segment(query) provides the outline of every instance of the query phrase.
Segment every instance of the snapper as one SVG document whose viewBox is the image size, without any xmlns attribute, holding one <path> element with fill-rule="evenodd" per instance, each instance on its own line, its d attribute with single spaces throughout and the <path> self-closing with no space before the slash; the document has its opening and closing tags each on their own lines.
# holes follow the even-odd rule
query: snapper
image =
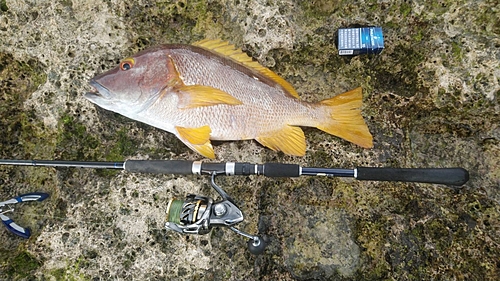
<svg viewBox="0 0 500 281">
<path fill-rule="evenodd" d="M 86 93 L 85 97 L 100 107 L 175 134 L 183 143 L 193 150 L 208 158 L 216 158 L 210 140 L 243 140 L 254 139 L 264 146 L 276 151 L 281 151 L 288 155 L 304 156 L 306 148 L 305 136 L 300 126 L 313 127 L 344 139 L 365 148 L 373 147 L 372 137 L 361 115 L 362 91 L 358 88 L 325 100 L 314 103 L 301 101 L 295 89 L 287 82 L 269 69 L 261 65 L 239 49 L 225 41 L 208 39 L 197 42 L 192 45 L 180 44 L 161 45 L 144 50 L 121 61 L 118 66 L 89 80 L 94 91 Z"/>
</svg>

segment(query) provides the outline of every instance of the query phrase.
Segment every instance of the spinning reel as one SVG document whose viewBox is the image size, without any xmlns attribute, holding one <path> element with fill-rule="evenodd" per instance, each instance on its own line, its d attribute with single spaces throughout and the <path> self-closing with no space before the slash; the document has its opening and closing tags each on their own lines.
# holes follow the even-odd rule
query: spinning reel
<svg viewBox="0 0 500 281">
<path fill-rule="evenodd" d="M 188 194 L 184 200 L 179 200 L 174 198 L 169 200 L 167 208 L 165 228 L 184 234 L 197 234 L 201 235 L 209 233 L 214 226 L 227 227 L 236 233 L 250 239 L 248 240 L 248 249 L 252 254 L 257 255 L 262 254 L 266 246 L 264 239 L 258 236 L 249 234 L 236 228 L 235 225 L 244 220 L 244 215 L 234 202 L 232 198 L 219 186 L 215 182 L 216 172 L 211 173 L 211 186 L 215 189 L 223 200 L 215 202 L 212 198 L 193 194 Z"/>
</svg>

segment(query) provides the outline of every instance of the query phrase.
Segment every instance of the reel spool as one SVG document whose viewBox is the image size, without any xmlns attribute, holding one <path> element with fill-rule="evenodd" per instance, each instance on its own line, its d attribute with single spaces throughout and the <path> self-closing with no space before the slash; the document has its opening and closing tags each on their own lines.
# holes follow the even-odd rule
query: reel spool
<svg viewBox="0 0 500 281">
<path fill-rule="evenodd" d="M 238 234 L 249 238 L 248 244 L 248 248 L 251 253 L 257 255 L 262 253 L 267 245 L 262 238 L 258 236 L 249 234 L 234 227 L 237 224 L 243 221 L 244 217 L 242 212 L 236 205 L 230 196 L 220 187 L 215 182 L 216 173 L 212 173 L 211 181 L 211 185 L 219 194 L 223 199 L 214 203 L 213 198 L 192 194 L 187 195 L 185 199 L 181 200 L 174 198 L 168 201 L 166 217 L 167 221 L 165 224 L 166 229 L 170 229 L 183 234 L 197 234 L 201 235 L 209 233 L 212 227 L 222 226 L 227 227 Z"/>
</svg>

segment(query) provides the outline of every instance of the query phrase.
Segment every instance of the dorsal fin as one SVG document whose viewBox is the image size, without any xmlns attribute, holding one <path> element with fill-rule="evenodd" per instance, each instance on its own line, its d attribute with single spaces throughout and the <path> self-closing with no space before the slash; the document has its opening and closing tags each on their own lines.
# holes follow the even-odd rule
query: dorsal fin
<svg viewBox="0 0 500 281">
<path fill-rule="evenodd" d="M 287 92 L 292 96 L 299 99 L 299 95 L 298 94 L 291 84 L 269 69 L 261 65 L 256 61 L 255 61 L 240 49 L 231 44 L 227 41 L 223 41 L 219 39 L 214 40 L 210 39 L 205 39 L 200 41 L 199 41 L 192 44 L 193 46 L 197 46 L 214 52 L 227 57 L 239 63 L 256 71 L 270 79 L 275 82 L 279 85 Z"/>
</svg>

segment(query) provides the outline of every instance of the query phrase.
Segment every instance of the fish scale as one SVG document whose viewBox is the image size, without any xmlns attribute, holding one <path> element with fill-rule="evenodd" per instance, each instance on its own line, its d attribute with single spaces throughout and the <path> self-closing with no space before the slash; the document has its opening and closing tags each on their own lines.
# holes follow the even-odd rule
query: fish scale
<svg viewBox="0 0 500 281">
<path fill-rule="evenodd" d="M 294 122 L 294 120 L 306 120 L 306 116 L 314 115 L 311 107 L 292 98 L 286 97 L 284 92 L 280 89 L 261 83 L 253 78 L 238 71 L 232 70 L 227 66 L 209 58 L 196 54 L 189 50 L 181 50 L 171 56 L 176 64 L 183 81 L 187 85 L 205 85 L 220 89 L 230 94 L 243 102 L 243 105 L 230 106 L 220 105 L 214 108 L 205 107 L 193 112 L 185 113 L 193 116 L 197 121 L 190 124 L 181 124 L 185 126 L 200 126 L 209 122 L 213 123 L 212 130 L 212 138 L 217 140 L 232 139 L 236 140 L 245 139 L 252 139 L 258 136 L 258 128 L 264 128 L 278 130 L 287 121 L 292 125 L 308 125 Z M 246 126 L 238 123 L 239 131 L 219 130 L 228 127 L 232 122 L 229 116 L 238 116 L 234 119 L 250 125 Z M 216 118 L 212 115 L 218 111 L 222 111 L 230 113 L 220 116 L 225 118 Z M 249 92 L 259 92 L 258 99 L 252 95 L 248 95 Z M 276 99 L 276 96 L 283 96 L 283 99 Z M 276 120 L 283 120 L 280 125 Z M 198 71 L 189 71 L 189 69 L 197 69 Z M 206 75 L 206 73 L 214 73 L 214 75 Z M 239 81 L 233 84 L 229 81 Z"/>
<path fill-rule="evenodd" d="M 262 66 L 229 43 L 218 40 L 204 40 L 191 45 L 163 45 L 150 48 L 124 60 L 115 68 L 92 79 L 90 83 L 96 90 L 86 94 L 86 98 L 104 108 L 134 119 L 173 133 L 190 148 L 209 158 L 215 157 L 210 140 L 234 140 L 255 139 L 263 145 L 277 151 L 282 151 L 287 154 L 301 156 L 305 154 L 306 145 L 304 134 L 299 126 L 307 126 L 314 127 L 367 148 L 373 146 L 372 138 L 360 112 L 362 94 L 360 88 L 348 92 L 316 103 L 300 101 L 296 92 L 290 84 L 270 70 Z"/>
</svg>

